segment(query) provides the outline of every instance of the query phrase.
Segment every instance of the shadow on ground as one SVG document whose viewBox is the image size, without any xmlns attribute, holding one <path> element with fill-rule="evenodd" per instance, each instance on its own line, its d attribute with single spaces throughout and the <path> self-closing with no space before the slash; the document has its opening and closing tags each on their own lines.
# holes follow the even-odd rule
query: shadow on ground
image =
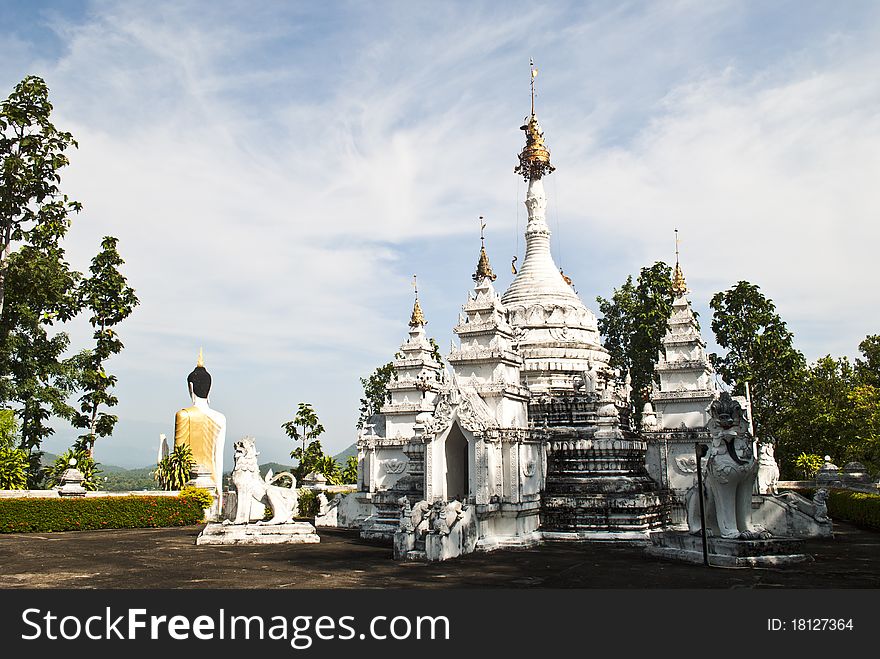
<svg viewBox="0 0 880 659">
<path fill-rule="evenodd" d="M 398 563 L 391 559 L 391 549 L 361 541 L 355 532 L 320 530 L 321 544 L 242 547 L 195 546 L 195 539 L 202 526 L 171 528 L 0 535 L 0 560 L 3 566 L 0 588 L 452 588 L 464 587 L 635 588 L 880 588 L 880 534 L 836 522 L 834 539 L 807 541 L 806 551 L 815 557 L 815 561 L 778 568 L 714 568 L 670 562 L 645 556 L 640 547 L 598 543 L 558 543 L 525 550 L 508 550 L 473 554 L 442 563 Z"/>
</svg>

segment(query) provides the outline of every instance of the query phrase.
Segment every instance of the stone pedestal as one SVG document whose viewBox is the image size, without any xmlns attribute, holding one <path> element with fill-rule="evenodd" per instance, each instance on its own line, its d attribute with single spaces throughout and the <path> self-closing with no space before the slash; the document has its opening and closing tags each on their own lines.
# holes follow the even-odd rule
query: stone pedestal
<svg viewBox="0 0 880 659">
<path fill-rule="evenodd" d="M 190 479 L 187 483 L 188 486 L 195 487 L 208 491 L 211 495 L 213 499 L 212 504 L 205 511 L 205 518 L 212 522 L 217 521 L 221 518 L 222 502 L 215 486 L 211 472 L 206 466 L 196 465 L 191 472 Z"/>
<path fill-rule="evenodd" d="M 196 545 L 246 545 L 319 543 L 320 539 L 313 525 L 307 522 L 295 522 L 286 524 L 266 525 L 253 523 L 233 525 L 235 524 L 209 523 L 196 539 Z"/>
<path fill-rule="evenodd" d="M 707 538 L 709 565 L 728 567 L 761 567 L 776 566 L 813 560 L 811 556 L 802 552 L 803 541 L 795 538 L 773 538 L 761 540 L 734 540 L 717 537 Z M 703 563 L 702 539 L 700 534 L 674 531 L 652 532 L 650 538 L 652 544 L 644 550 L 651 556 L 699 564 Z"/>
<path fill-rule="evenodd" d="M 587 539 L 594 533 L 603 539 L 617 537 L 622 540 L 647 539 L 648 531 L 662 526 L 668 517 L 668 508 L 665 502 L 666 495 L 646 473 L 644 463 L 646 444 L 638 438 L 614 439 L 590 439 L 588 431 L 568 432 L 551 428 L 550 455 L 545 489 L 542 495 L 541 526 L 546 538 L 565 539 L 564 533 L 572 534 L 569 539 Z"/>
</svg>

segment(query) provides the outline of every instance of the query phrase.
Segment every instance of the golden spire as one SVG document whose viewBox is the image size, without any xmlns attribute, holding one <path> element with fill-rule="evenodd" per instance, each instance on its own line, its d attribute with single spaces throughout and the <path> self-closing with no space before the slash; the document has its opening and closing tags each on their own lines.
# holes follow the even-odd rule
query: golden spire
<svg viewBox="0 0 880 659">
<path fill-rule="evenodd" d="M 413 285 L 415 293 L 415 300 L 409 326 L 413 328 L 426 325 L 427 323 L 419 303 L 417 284 L 417 277 L 414 273 L 413 278 Z"/>
<path fill-rule="evenodd" d="M 200 347 L 198 356 L 197 361 L 197 367 L 204 367 L 203 351 L 202 347 Z"/>
<path fill-rule="evenodd" d="M 471 276 L 475 283 L 487 278 L 491 281 L 495 281 L 497 277 L 493 272 L 487 255 L 485 250 L 484 239 L 484 230 L 487 225 L 483 221 L 483 216 L 479 216 L 481 231 L 480 240 L 481 238 L 481 249 L 476 272 Z"/>
<path fill-rule="evenodd" d="M 685 278 L 681 269 L 679 261 L 679 245 L 678 230 L 676 227 L 675 232 L 676 262 L 672 279 L 672 293 L 677 297 L 683 296 L 688 292 Z"/>
<path fill-rule="evenodd" d="M 535 79 L 539 71 L 534 67 L 534 61 L 530 59 L 531 77 L 531 113 L 524 125 L 519 128 L 526 132 L 526 144 L 519 156 L 519 164 L 514 168 L 515 173 L 522 175 L 526 180 L 537 179 L 554 171 L 555 167 L 550 164 L 550 154 L 544 143 L 543 133 L 540 128 L 535 111 L 534 101 L 535 95 Z"/>
</svg>

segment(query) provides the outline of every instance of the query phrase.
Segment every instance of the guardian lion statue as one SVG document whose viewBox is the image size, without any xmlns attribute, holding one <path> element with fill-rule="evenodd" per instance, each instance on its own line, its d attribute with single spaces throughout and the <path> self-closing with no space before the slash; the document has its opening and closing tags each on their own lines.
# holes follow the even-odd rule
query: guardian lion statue
<svg viewBox="0 0 880 659">
<path fill-rule="evenodd" d="M 714 400 L 709 407 L 710 419 L 708 425 L 711 441 L 703 467 L 703 474 L 707 535 L 718 535 L 726 539 L 760 539 L 769 537 L 770 533 L 758 526 L 753 525 L 751 519 L 751 500 L 758 468 L 748 421 L 740 403 L 732 398 L 728 392 L 722 392 L 719 398 Z M 688 522 L 689 530 L 693 533 L 700 533 L 699 494 L 696 484 L 687 494 Z"/>
<path fill-rule="evenodd" d="M 292 523 L 298 507 L 298 497 L 296 487 L 296 480 L 290 472 L 282 472 L 273 476 L 271 469 L 264 479 L 260 478 L 255 443 L 253 437 L 245 437 L 234 443 L 234 468 L 231 475 L 231 480 L 237 494 L 236 514 L 234 520 L 224 520 L 224 524 L 246 524 L 250 522 L 250 512 L 252 500 L 270 506 L 273 516 L 267 521 L 258 521 L 257 524 L 274 525 Z M 290 481 L 290 487 L 275 484 L 283 481 Z"/>
</svg>

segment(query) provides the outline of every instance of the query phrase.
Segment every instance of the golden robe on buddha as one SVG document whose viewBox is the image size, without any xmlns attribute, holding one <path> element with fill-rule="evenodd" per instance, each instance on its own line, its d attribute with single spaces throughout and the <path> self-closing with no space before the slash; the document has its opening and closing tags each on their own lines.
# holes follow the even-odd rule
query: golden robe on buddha
<svg viewBox="0 0 880 659">
<path fill-rule="evenodd" d="M 215 483 L 221 483 L 221 474 L 216 474 L 215 451 L 221 427 L 217 422 L 196 406 L 192 406 L 178 411 L 175 417 L 175 446 L 185 444 L 190 446 L 194 460 L 201 468 L 209 470 Z"/>
</svg>

